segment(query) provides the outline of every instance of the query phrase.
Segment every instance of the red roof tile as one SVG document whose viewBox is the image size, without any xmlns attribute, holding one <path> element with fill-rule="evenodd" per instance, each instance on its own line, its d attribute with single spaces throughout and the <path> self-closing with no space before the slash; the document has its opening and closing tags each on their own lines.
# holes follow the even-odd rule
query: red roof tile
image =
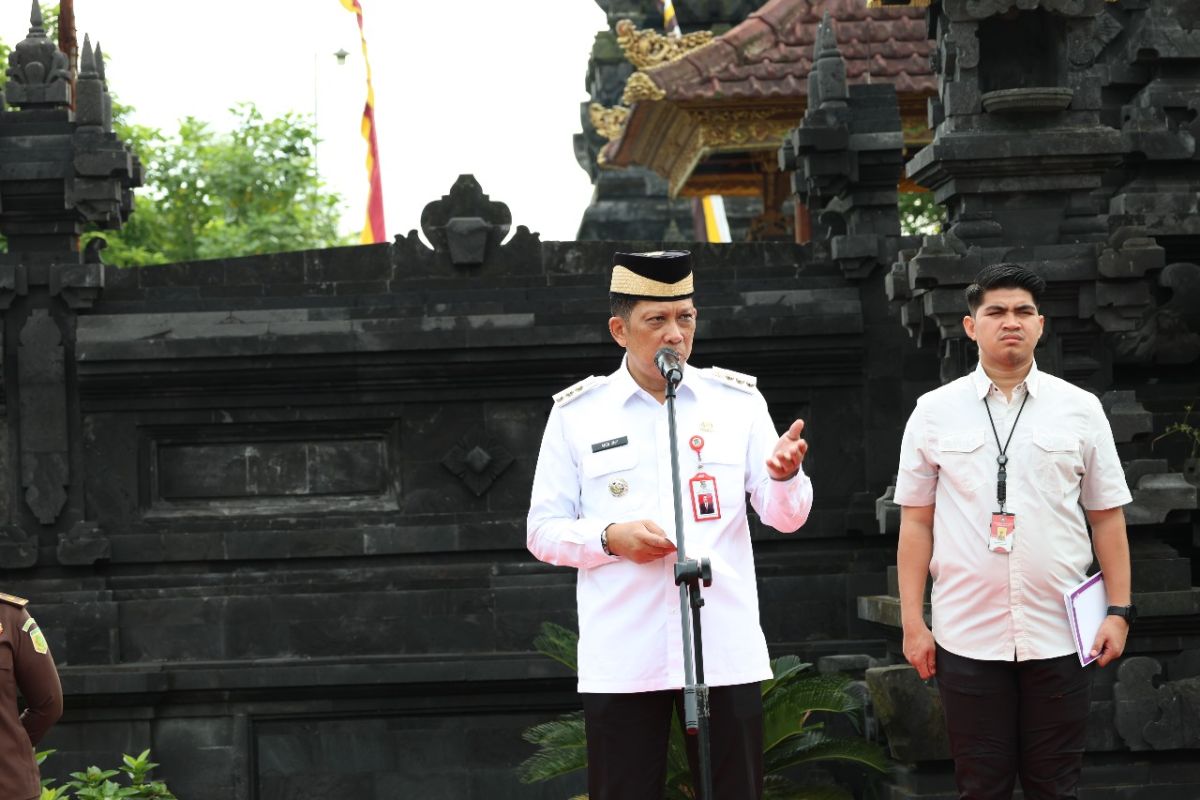
<svg viewBox="0 0 1200 800">
<path fill-rule="evenodd" d="M 863 83 L 884 80 L 894 83 L 899 93 L 933 94 L 936 90 L 936 79 L 928 62 L 933 43 L 927 39 L 924 8 L 867 8 L 862 0 L 770 0 L 741 24 L 678 61 L 645 71 L 666 94 L 667 101 L 691 101 L 718 98 L 765 98 L 807 95 L 807 77 L 812 65 L 812 50 L 817 27 L 824 13 L 829 11 L 850 82 Z"/>
</svg>

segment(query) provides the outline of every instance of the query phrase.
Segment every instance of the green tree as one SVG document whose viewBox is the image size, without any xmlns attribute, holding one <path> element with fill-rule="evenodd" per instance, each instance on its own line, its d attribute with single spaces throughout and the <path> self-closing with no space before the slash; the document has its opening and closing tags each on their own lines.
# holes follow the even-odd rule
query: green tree
<svg viewBox="0 0 1200 800">
<path fill-rule="evenodd" d="M 860 727 L 863 713 L 863 701 L 850 691 L 847 677 L 805 674 L 810 666 L 789 655 L 771 661 L 773 678 L 763 683 L 765 797 L 769 800 L 851 800 L 849 791 L 833 785 L 796 785 L 781 773 L 820 762 L 850 762 L 882 774 L 889 770 L 889 762 L 881 747 L 862 738 L 834 738 L 825 733 L 824 722 L 830 715 L 846 717 Z M 587 767 L 586 742 L 582 712 L 576 712 L 525 730 L 524 738 L 540 749 L 518 767 L 519 778 L 526 783 L 541 782 Z M 683 733 L 677 720 L 672 728 L 668 754 L 667 800 L 692 800 L 696 795 L 686 757 Z M 543 623 L 540 635 L 533 641 L 536 649 L 575 671 L 578 634 L 558 625 Z"/>
<path fill-rule="evenodd" d="M 117 133 L 141 157 L 145 186 L 137 193 L 134 212 L 122 230 L 100 233 L 108 242 L 105 261 L 124 267 L 334 246 L 350 242 L 339 234 L 340 199 L 320 182 L 315 163 L 316 136 L 307 118 L 290 112 L 274 119 L 266 119 L 251 103 L 234 106 L 235 128 L 229 133 L 216 132 L 208 123 L 189 117 L 181 121 L 178 135 L 170 137 L 151 127 L 117 124 Z"/>
</svg>

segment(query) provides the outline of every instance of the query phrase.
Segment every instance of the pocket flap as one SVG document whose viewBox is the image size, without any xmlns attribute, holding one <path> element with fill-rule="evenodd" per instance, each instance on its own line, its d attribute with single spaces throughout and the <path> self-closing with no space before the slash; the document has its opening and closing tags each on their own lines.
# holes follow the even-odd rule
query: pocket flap
<svg viewBox="0 0 1200 800">
<path fill-rule="evenodd" d="M 1035 445 L 1046 452 L 1069 452 L 1073 453 L 1078 451 L 1078 443 L 1076 439 L 1065 435 L 1039 431 L 1034 433 L 1032 438 Z"/>
<path fill-rule="evenodd" d="M 585 454 L 582 464 L 582 470 L 585 477 L 594 478 L 610 473 L 634 468 L 638 463 L 638 454 L 636 449 L 631 444 L 595 453 Z"/>
<path fill-rule="evenodd" d="M 966 453 L 973 452 L 982 447 L 985 441 L 985 432 L 980 429 L 943 435 L 938 438 L 938 446 L 941 451 L 945 452 Z"/>
<path fill-rule="evenodd" d="M 703 463 L 726 464 L 742 464 L 745 459 L 745 446 L 722 439 L 720 440 L 706 442 L 701 453 Z M 685 461 L 681 463 L 690 463 L 689 461 Z"/>
</svg>

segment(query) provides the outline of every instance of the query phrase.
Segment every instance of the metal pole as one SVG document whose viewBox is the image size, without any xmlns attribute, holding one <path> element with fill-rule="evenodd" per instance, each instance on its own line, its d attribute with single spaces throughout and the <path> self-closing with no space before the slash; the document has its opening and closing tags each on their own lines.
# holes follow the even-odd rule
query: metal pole
<svg viewBox="0 0 1200 800">
<path fill-rule="evenodd" d="M 708 687 L 703 684 L 703 665 L 700 611 L 703 601 L 700 595 L 700 580 L 711 583 L 711 573 L 706 559 L 700 562 L 687 558 L 683 524 L 683 513 L 676 426 L 675 405 L 676 382 L 668 379 L 666 393 L 673 488 L 677 553 L 675 568 L 675 581 L 679 587 L 685 685 L 684 690 L 684 720 L 687 733 L 698 735 L 697 744 L 699 771 L 697 791 L 699 800 L 712 800 L 712 776 L 709 725 Z"/>
</svg>

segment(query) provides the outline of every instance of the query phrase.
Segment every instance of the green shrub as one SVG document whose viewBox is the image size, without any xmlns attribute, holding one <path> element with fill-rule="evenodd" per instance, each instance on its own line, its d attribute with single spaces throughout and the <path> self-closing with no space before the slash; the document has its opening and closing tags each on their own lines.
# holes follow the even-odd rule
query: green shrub
<svg viewBox="0 0 1200 800">
<path fill-rule="evenodd" d="M 72 779 L 61 786 L 55 787 L 53 779 L 43 779 L 41 800 L 178 800 L 164 782 L 152 780 L 149 773 L 159 764 L 149 761 L 150 749 L 137 756 L 123 755 L 123 765 L 115 769 L 103 770 L 95 766 L 88 767 L 85 771 L 70 773 Z M 37 762 L 40 766 L 55 750 L 48 750 L 37 753 Z M 123 774 L 126 785 L 123 786 L 113 779 Z"/>
</svg>

